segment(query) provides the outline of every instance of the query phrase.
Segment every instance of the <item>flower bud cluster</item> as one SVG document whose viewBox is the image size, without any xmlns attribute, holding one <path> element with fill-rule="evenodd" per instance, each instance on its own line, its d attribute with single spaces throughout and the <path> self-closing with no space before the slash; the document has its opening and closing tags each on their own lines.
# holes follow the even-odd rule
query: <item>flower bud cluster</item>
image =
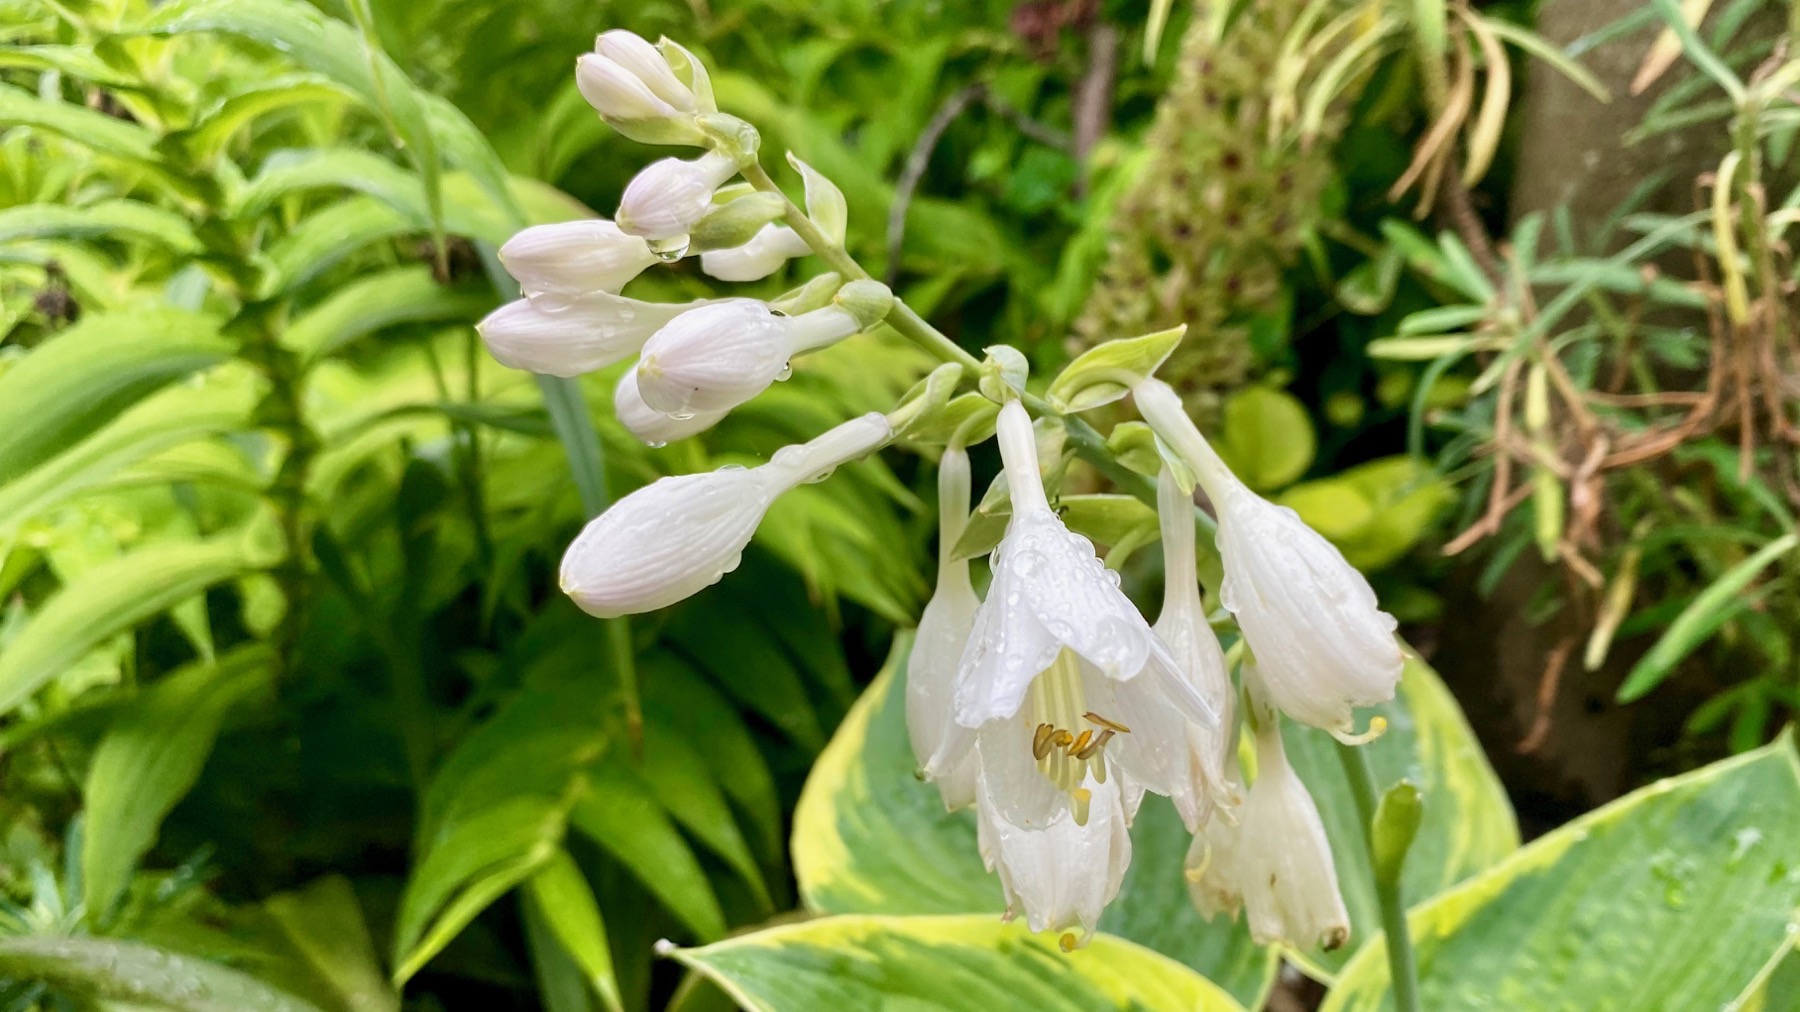
<svg viewBox="0 0 1800 1012">
<path fill-rule="evenodd" d="M 668 305 L 625 297 L 621 290 L 646 269 L 699 252 L 704 270 L 724 280 L 756 280 L 810 250 L 797 231 L 775 221 L 796 212 L 785 196 L 730 182 L 754 159 L 758 135 L 748 124 L 717 111 L 706 70 L 692 54 L 668 39 L 656 44 L 617 29 L 600 34 L 593 51 L 577 59 L 576 86 L 605 122 L 628 138 L 651 144 L 691 145 L 706 149 L 693 158 L 664 157 L 643 169 L 626 185 L 614 218 L 539 225 L 520 231 L 499 249 L 499 260 L 520 284 L 521 298 L 497 309 L 477 326 L 492 355 L 504 365 L 565 378 L 589 373 L 637 357 L 613 388 L 616 416 L 623 426 L 651 446 L 696 435 L 789 374 L 792 357 L 829 346 L 879 323 L 894 300 L 886 286 L 869 280 L 806 286 L 807 310 L 783 313 L 758 300 L 738 297 Z M 892 435 L 885 417 L 877 414 L 848 421 L 806 444 L 784 448 L 761 467 L 664 478 L 631 494 L 589 524 L 568 551 L 562 567 L 562 589 L 593 615 L 614 616 L 664 608 L 710 585 L 735 567 L 764 512 L 780 493 L 877 449 Z M 843 237 L 843 199 L 837 188 L 799 160 L 791 160 L 806 182 L 809 224 L 838 243 Z"/>
</svg>

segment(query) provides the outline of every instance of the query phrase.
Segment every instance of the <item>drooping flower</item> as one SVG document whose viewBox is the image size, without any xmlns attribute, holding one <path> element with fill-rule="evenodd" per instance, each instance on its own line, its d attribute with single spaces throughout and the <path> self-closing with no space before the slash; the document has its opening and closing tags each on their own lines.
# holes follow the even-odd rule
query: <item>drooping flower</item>
<svg viewBox="0 0 1800 1012">
<path fill-rule="evenodd" d="M 646 143 L 702 143 L 704 138 L 693 121 L 696 113 L 704 110 L 694 91 L 678 77 L 661 51 L 644 39 L 626 30 L 610 30 L 597 37 L 594 52 L 578 57 L 576 77 L 578 90 L 608 125 L 625 136 Z M 683 49 L 679 54 L 689 67 L 699 67 Z"/>
<path fill-rule="evenodd" d="M 1136 806 L 1119 777 L 1101 783 L 1090 771 L 1080 787 L 1091 795 L 1086 820 L 1079 823 L 1069 811 L 1060 812 L 1049 825 L 1039 828 L 1023 828 L 1005 819 L 993 796 L 994 785 L 984 777 L 977 787 L 978 846 L 988 868 L 999 875 L 1006 902 L 1008 920 L 1022 913 L 1032 931 L 1064 931 L 1060 944 L 1066 952 L 1086 943 L 1096 929 L 1104 907 L 1116 897 L 1132 856 L 1129 820 Z M 1068 929 L 1080 928 L 1079 937 Z"/>
<path fill-rule="evenodd" d="M 499 260 L 520 285 L 526 297 L 551 296 L 551 309 L 573 297 L 599 293 L 616 293 L 659 259 L 642 237 L 625 234 L 615 223 L 600 218 L 529 227 L 512 236 L 498 251 Z"/>
<path fill-rule="evenodd" d="M 680 417 L 657 411 L 644 402 L 638 389 L 636 367 L 623 374 L 615 387 L 614 396 L 615 415 L 621 424 L 646 445 L 659 446 L 695 435 L 710 428 L 727 415 L 728 411 L 702 412 Z"/>
<path fill-rule="evenodd" d="M 1336 547 L 1304 523 L 1294 511 L 1263 499 L 1234 476 L 1186 415 L 1175 392 L 1162 382 L 1150 379 L 1134 388 L 1138 406 L 1154 430 L 1192 469 L 1218 512 L 1218 541 L 1225 572 L 1220 601 L 1236 618 L 1261 670 L 1272 702 L 1294 719 L 1353 741 L 1353 708 L 1392 699 L 1405 661 L 1395 636 L 1396 620 L 1380 609 L 1372 588 Z"/>
<path fill-rule="evenodd" d="M 967 526 L 970 496 L 970 473 L 967 452 L 960 447 L 946 448 L 939 465 L 939 557 L 936 587 L 920 618 L 907 666 L 907 724 L 915 758 L 923 768 L 940 747 L 951 718 L 955 676 L 980 602 L 970 581 L 968 560 L 955 558 L 953 548 Z M 943 775 L 934 779 L 947 808 L 953 810 L 975 803 L 978 766 L 974 752 L 967 752 Z"/>
<path fill-rule="evenodd" d="M 640 236 L 653 243 L 664 242 L 680 243 L 710 210 L 714 193 L 738 171 L 737 163 L 730 157 L 715 151 L 709 151 L 692 160 L 664 158 L 642 169 L 626 186 L 615 218 L 618 227 L 628 234 Z"/>
<path fill-rule="evenodd" d="M 627 496 L 587 524 L 561 560 L 561 588 L 585 611 L 600 618 L 640 613 L 672 605 L 713 584 L 735 568 L 769 505 L 781 494 L 878 448 L 892 434 L 885 416 L 873 412 L 838 426 L 807 443 L 783 447 L 765 464 L 751 469 L 728 467 L 707 473 L 665 477 Z"/>
<path fill-rule="evenodd" d="M 1222 819 L 1211 819 L 1194 842 L 1187 859 L 1190 896 L 1206 917 L 1246 909 L 1253 938 L 1260 944 L 1284 942 L 1305 950 L 1318 944 L 1328 950 L 1339 947 L 1349 938 L 1350 922 L 1339 888 L 1330 845 L 1313 799 L 1289 763 L 1281 739 L 1278 714 L 1262 700 L 1266 683 L 1260 682 L 1255 665 L 1246 664 L 1242 670 L 1255 718 L 1256 775 L 1234 826 Z"/>
<path fill-rule="evenodd" d="M 647 340 L 637 369 L 639 393 L 652 409 L 674 415 L 729 410 L 753 398 L 786 374 L 792 356 L 826 347 L 871 325 L 884 313 L 893 296 L 879 282 L 859 281 L 843 286 L 833 304 L 792 317 L 778 315 L 762 302 L 750 299 L 725 299 L 679 317 Z"/>
<path fill-rule="evenodd" d="M 811 249 L 792 228 L 772 223 L 763 227 L 749 242 L 737 247 L 703 252 L 700 258 L 703 272 L 719 281 L 744 282 L 759 280 L 772 274 L 790 259 L 807 255 Z"/>
<path fill-rule="evenodd" d="M 1176 766 L 1165 775 L 1173 789 L 1169 795 L 1191 832 L 1207 821 L 1215 804 L 1235 805 L 1239 799 L 1235 780 L 1227 774 L 1228 763 L 1236 747 L 1234 693 L 1222 648 L 1209 623 L 1200 597 L 1196 567 L 1193 501 L 1166 466 L 1158 481 L 1158 506 L 1165 565 L 1164 603 L 1153 629 L 1173 655 L 1195 690 L 1211 704 L 1221 719 L 1211 727 L 1183 720 L 1189 745 L 1185 755 L 1169 757 Z M 1156 715 L 1124 715 L 1126 723 L 1143 722 L 1148 730 Z"/>
<path fill-rule="evenodd" d="M 1012 401 L 1000 410 L 997 432 L 1013 509 L 1006 534 L 993 556 L 994 577 L 958 666 L 951 721 L 926 772 L 945 777 L 971 746 L 976 747 L 997 816 L 1020 829 L 1045 828 L 1066 812 L 1081 826 L 1087 822 L 1094 796 L 1086 781 L 1105 782 L 1120 771 L 1152 791 L 1168 794 L 1165 753 L 1186 753 L 1185 733 L 1166 738 L 1140 734 L 1116 715 L 1174 712 L 1208 727 L 1218 722 L 1211 704 L 1193 689 L 1173 657 L 1118 587 L 1117 575 L 1103 568 L 1090 542 L 1069 531 L 1049 505 L 1042 487 L 1030 418 L 1022 406 Z"/>
<path fill-rule="evenodd" d="M 655 332 L 678 317 L 707 303 L 666 304 L 646 302 L 600 292 L 556 302 L 552 308 L 530 299 L 520 299 L 499 307 L 476 326 L 478 331 L 493 357 L 506 366 L 564 378 L 594 371 L 636 354 Z"/>
</svg>

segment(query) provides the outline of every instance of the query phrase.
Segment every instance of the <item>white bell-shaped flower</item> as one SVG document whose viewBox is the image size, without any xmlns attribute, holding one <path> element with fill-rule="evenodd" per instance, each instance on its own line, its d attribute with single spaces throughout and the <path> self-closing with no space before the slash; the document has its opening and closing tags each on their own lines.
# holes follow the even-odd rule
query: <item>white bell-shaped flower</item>
<svg viewBox="0 0 1800 1012">
<path fill-rule="evenodd" d="M 1109 760 L 1151 791 L 1170 794 L 1168 755 L 1185 755 L 1188 741 L 1178 721 L 1159 721 L 1158 731 L 1174 726 L 1170 735 L 1141 734 L 1118 714 L 1175 714 L 1209 727 L 1218 721 L 1211 704 L 1194 690 L 1175 660 L 1119 588 L 1117 574 L 1104 569 L 1089 541 L 1069 531 L 1048 504 L 1040 479 L 1031 420 L 1022 405 L 1010 401 L 999 413 L 997 433 L 1013 510 L 1006 535 L 992 556 L 993 579 L 958 667 L 952 723 L 926 771 L 932 776 L 945 776 L 975 742 L 999 814 L 1014 826 L 1042 829 L 1067 810 L 1079 825 L 1086 822 L 1092 793 L 1082 785 L 1089 776 L 1102 783 L 1109 777 Z"/>
<path fill-rule="evenodd" d="M 678 77 L 661 51 L 644 39 L 626 30 L 612 30 L 599 35 L 593 52 L 577 58 L 576 79 L 578 90 L 608 125 L 627 137 L 646 143 L 702 144 L 705 138 L 694 121 L 695 114 L 704 110 L 693 90 Z M 685 50 L 679 52 L 685 63 L 697 67 Z"/>
<path fill-rule="evenodd" d="M 756 281 L 771 275 L 790 259 L 806 256 L 811 248 L 792 228 L 772 223 L 765 226 L 743 246 L 704 252 L 700 257 L 702 272 L 718 280 L 733 282 Z"/>
<path fill-rule="evenodd" d="M 477 330 L 493 357 L 506 366 L 566 378 L 594 371 L 636 354 L 654 333 L 683 314 L 707 304 L 703 301 L 681 304 L 651 303 L 602 292 L 567 299 L 517 300 L 501 306 L 477 324 Z"/>
<path fill-rule="evenodd" d="M 1185 753 L 1164 755 L 1172 767 L 1161 775 L 1171 786 L 1170 797 L 1191 832 L 1207 820 L 1216 804 L 1234 805 L 1239 801 L 1237 785 L 1225 770 L 1235 746 L 1234 692 L 1221 646 L 1209 623 L 1200 596 L 1196 567 L 1193 500 L 1166 466 L 1158 481 L 1158 505 L 1165 564 L 1165 587 L 1162 609 L 1153 628 L 1199 695 L 1208 701 L 1220 718 L 1217 725 L 1205 726 L 1182 720 L 1189 747 Z M 1163 714 L 1122 713 L 1121 719 L 1135 728 L 1157 734 L 1172 733 L 1156 724 L 1171 718 Z"/>
<path fill-rule="evenodd" d="M 1339 887 L 1330 844 L 1314 801 L 1288 761 L 1281 739 L 1278 714 L 1261 699 L 1266 683 L 1259 682 L 1255 665 L 1245 664 L 1243 676 L 1255 714 L 1256 775 L 1234 826 L 1221 819 L 1211 820 L 1196 839 L 1187 859 L 1190 895 L 1200 911 L 1210 917 L 1221 912 L 1236 914 L 1239 904 L 1247 911 L 1252 937 L 1260 944 L 1283 942 L 1305 950 L 1317 945 L 1329 950 L 1339 947 L 1350 937 L 1350 921 Z"/>
<path fill-rule="evenodd" d="M 628 234 L 640 236 L 652 242 L 681 244 L 710 209 L 715 191 L 739 171 L 733 158 L 714 151 L 709 151 L 692 160 L 664 158 L 642 169 L 626 186 L 615 218 L 618 227 Z"/>
<path fill-rule="evenodd" d="M 621 424 L 641 441 L 650 446 L 661 446 L 706 431 L 727 415 L 728 411 L 704 412 L 680 417 L 657 411 L 644 402 L 637 386 L 637 374 L 635 366 L 623 374 L 615 387 L 614 396 L 615 415 Z"/>
<path fill-rule="evenodd" d="M 553 309 L 570 298 L 596 293 L 616 293 L 659 259 L 642 237 L 626 234 L 613 223 L 600 218 L 529 227 L 514 235 L 497 252 L 502 265 L 519 282 L 526 297 L 546 296 Z"/>
<path fill-rule="evenodd" d="M 1061 813 L 1043 828 L 1023 828 L 1006 819 L 994 799 L 992 785 L 984 779 L 978 786 L 978 842 L 985 864 L 1000 877 L 1010 919 L 1022 913 L 1032 931 L 1064 931 L 1060 944 L 1066 952 L 1086 943 L 1096 929 L 1104 907 L 1116 897 L 1131 858 L 1132 846 L 1129 832 L 1130 806 L 1118 777 L 1103 783 L 1090 774 L 1081 784 L 1091 797 L 1086 822 L 1077 822 L 1070 812 Z"/>
<path fill-rule="evenodd" d="M 640 613 L 672 605 L 713 584 L 735 568 L 769 505 L 782 493 L 802 483 L 818 479 L 845 462 L 862 457 L 882 445 L 892 434 L 885 416 L 874 412 L 838 426 L 807 443 L 785 447 L 757 468 L 726 467 L 709 473 L 665 477 L 628 495 L 588 523 L 561 560 L 561 588 L 585 611 L 600 618 Z"/>
<path fill-rule="evenodd" d="M 1216 508 L 1219 524 L 1218 541 L 1225 572 L 1220 601 L 1235 616 L 1263 674 L 1272 703 L 1296 720 L 1354 741 L 1353 708 L 1392 700 L 1405 660 L 1395 635 L 1396 621 L 1380 609 L 1372 588 L 1336 547 L 1304 523 L 1294 511 L 1263 499 L 1234 476 L 1186 415 L 1174 390 L 1152 379 L 1135 387 L 1138 406 L 1154 430 L 1192 469 Z"/>
<path fill-rule="evenodd" d="M 939 464 L 939 557 L 936 587 L 920 618 L 907 666 L 907 724 L 914 755 L 923 768 L 942 745 L 946 730 L 951 726 L 955 676 L 980 603 L 971 583 L 968 560 L 955 558 L 953 548 L 967 526 L 970 498 L 970 468 L 966 450 L 954 446 L 946 449 Z M 969 750 L 944 775 L 933 778 L 948 809 L 957 810 L 976 801 L 977 757 Z"/>
<path fill-rule="evenodd" d="M 682 315 L 648 339 L 637 367 L 639 392 L 650 408 L 677 416 L 728 410 L 746 402 L 786 375 L 792 356 L 831 344 L 862 329 L 854 315 L 835 304 L 793 317 L 779 316 L 758 300 L 729 298 Z"/>
</svg>

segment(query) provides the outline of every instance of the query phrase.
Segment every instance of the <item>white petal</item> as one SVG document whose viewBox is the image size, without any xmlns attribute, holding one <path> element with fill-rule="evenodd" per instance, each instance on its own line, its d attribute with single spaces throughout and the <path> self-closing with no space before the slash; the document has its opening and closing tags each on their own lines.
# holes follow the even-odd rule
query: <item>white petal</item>
<svg viewBox="0 0 1800 1012">
<path fill-rule="evenodd" d="M 1069 798 L 1041 773 L 1032 751 L 1034 730 L 1023 717 L 992 721 L 977 732 L 980 767 L 995 811 L 999 818 L 1010 826 L 1029 829 L 1040 829 L 1049 826 L 1059 815 L 1068 816 Z"/>
<path fill-rule="evenodd" d="M 938 578 L 933 595 L 923 611 L 908 661 L 906 707 L 909 735 L 916 760 L 924 768 L 951 737 L 965 738 L 955 724 L 953 703 L 955 676 L 980 603 L 970 581 L 967 560 L 953 558 L 950 549 L 966 525 L 970 494 L 968 454 L 958 448 L 945 450 L 939 472 L 940 549 Z M 948 808 L 953 810 L 973 803 L 978 765 L 973 754 L 963 748 L 960 757 L 943 776 L 934 778 Z"/>
<path fill-rule="evenodd" d="M 561 570 L 561 588 L 586 612 L 601 617 L 641 613 L 672 605 L 713 584 L 740 564 L 742 553 L 778 489 L 766 475 L 742 468 L 663 478 L 623 498 L 587 525 L 565 554 Z"/>
<path fill-rule="evenodd" d="M 504 365 L 544 374 L 567 377 L 597 370 L 635 354 L 652 334 L 672 320 L 704 303 L 656 304 L 601 293 L 568 300 L 553 310 L 546 307 L 547 300 L 516 300 L 497 309 L 476 326 L 491 354 Z"/>
<path fill-rule="evenodd" d="M 771 223 L 761 230 L 744 245 L 727 249 L 707 251 L 701 254 L 701 267 L 704 273 L 718 280 L 734 282 L 748 282 L 762 279 L 772 274 L 790 259 L 808 254 L 811 250 L 792 228 Z"/>
<path fill-rule="evenodd" d="M 1105 906 L 1116 896 L 1131 856 L 1131 843 L 1118 784 L 1099 784 L 1089 779 L 1085 785 L 1092 795 L 1088 822 L 1078 826 L 1067 812 L 1045 829 L 1024 829 L 1000 817 L 991 782 L 985 778 L 978 807 L 982 812 L 982 833 L 1005 892 L 1010 913 L 1023 912 L 1032 931 L 1081 929 L 1083 940 L 1096 929 Z"/>
<path fill-rule="evenodd" d="M 1033 680 L 1054 661 L 1063 644 L 1034 618 L 1025 602 L 1025 591 L 1017 574 L 996 562 L 992 582 L 978 611 L 968 644 L 959 662 L 956 680 L 955 705 L 956 720 L 965 727 L 975 727 L 1017 714 Z"/>
<path fill-rule="evenodd" d="M 708 152 L 693 160 L 666 158 L 653 163 L 641 171 L 628 183 L 615 216 L 616 223 L 625 232 L 652 240 L 677 240 L 687 235 L 710 208 L 714 192 L 738 170 L 729 158 L 714 152 Z"/>
<path fill-rule="evenodd" d="M 682 111 L 657 95 L 639 78 L 613 60 L 597 54 L 584 54 L 577 58 L 576 84 L 584 99 L 606 120 L 628 122 L 659 119 L 677 115 Z"/>
<path fill-rule="evenodd" d="M 499 259 L 527 295 L 579 296 L 597 292 L 616 293 L 658 259 L 643 238 L 626 234 L 613 223 L 600 218 L 529 227 L 513 236 L 498 251 Z"/>
<path fill-rule="evenodd" d="M 656 411 L 646 404 L 638 390 L 636 368 L 623 373 L 615 389 L 614 398 L 615 414 L 622 425 L 646 445 L 659 446 L 698 434 L 710 428 L 727 415 L 727 411 L 695 413 L 683 418 Z"/>
<path fill-rule="evenodd" d="M 774 382 L 786 366 L 792 350 L 788 336 L 794 320 L 774 315 L 763 303 L 748 299 L 729 299 L 695 310 L 656 332 L 645 344 L 638 368 L 640 393 L 651 408 L 675 415 L 726 410 L 746 402 Z"/>
<path fill-rule="evenodd" d="M 641 81 L 650 92 L 673 108 L 685 112 L 692 112 L 696 110 L 695 98 L 691 90 L 679 80 L 656 47 L 636 34 L 625 30 L 615 29 L 599 34 L 594 51 L 616 63 Z"/>
<path fill-rule="evenodd" d="M 1351 731 L 1354 708 L 1392 699 L 1405 660 L 1394 636 L 1394 618 L 1381 611 L 1365 578 L 1346 562 L 1338 550 L 1285 507 L 1275 506 L 1238 484 L 1217 503 L 1220 511 L 1219 542 L 1225 569 L 1222 603 L 1237 617 L 1275 704 L 1298 721 L 1332 731 Z"/>
</svg>

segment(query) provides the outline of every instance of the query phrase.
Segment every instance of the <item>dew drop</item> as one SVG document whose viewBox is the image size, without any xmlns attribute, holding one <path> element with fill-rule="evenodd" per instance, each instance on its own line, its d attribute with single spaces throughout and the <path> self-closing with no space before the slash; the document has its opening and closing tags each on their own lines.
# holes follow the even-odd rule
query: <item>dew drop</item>
<svg viewBox="0 0 1800 1012">
<path fill-rule="evenodd" d="M 789 380 L 793 373 L 791 363 L 784 363 L 774 378 L 777 382 Z"/>
<path fill-rule="evenodd" d="M 668 446 L 667 441 L 657 440 L 645 441 L 646 447 L 652 449 L 660 449 Z"/>
<path fill-rule="evenodd" d="M 686 421 L 691 420 L 696 416 L 696 412 L 685 410 L 681 410 L 668 413 L 670 418 L 677 421 Z"/>
<path fill-rule="evenodd" d="M 685 234 L 679 236 L 649 241 L 648 244 L 652 252 L 664 263 L 673 263 L 685 256 L 689 248 L 690 242 L 690 237 Z"/>
</svg>

